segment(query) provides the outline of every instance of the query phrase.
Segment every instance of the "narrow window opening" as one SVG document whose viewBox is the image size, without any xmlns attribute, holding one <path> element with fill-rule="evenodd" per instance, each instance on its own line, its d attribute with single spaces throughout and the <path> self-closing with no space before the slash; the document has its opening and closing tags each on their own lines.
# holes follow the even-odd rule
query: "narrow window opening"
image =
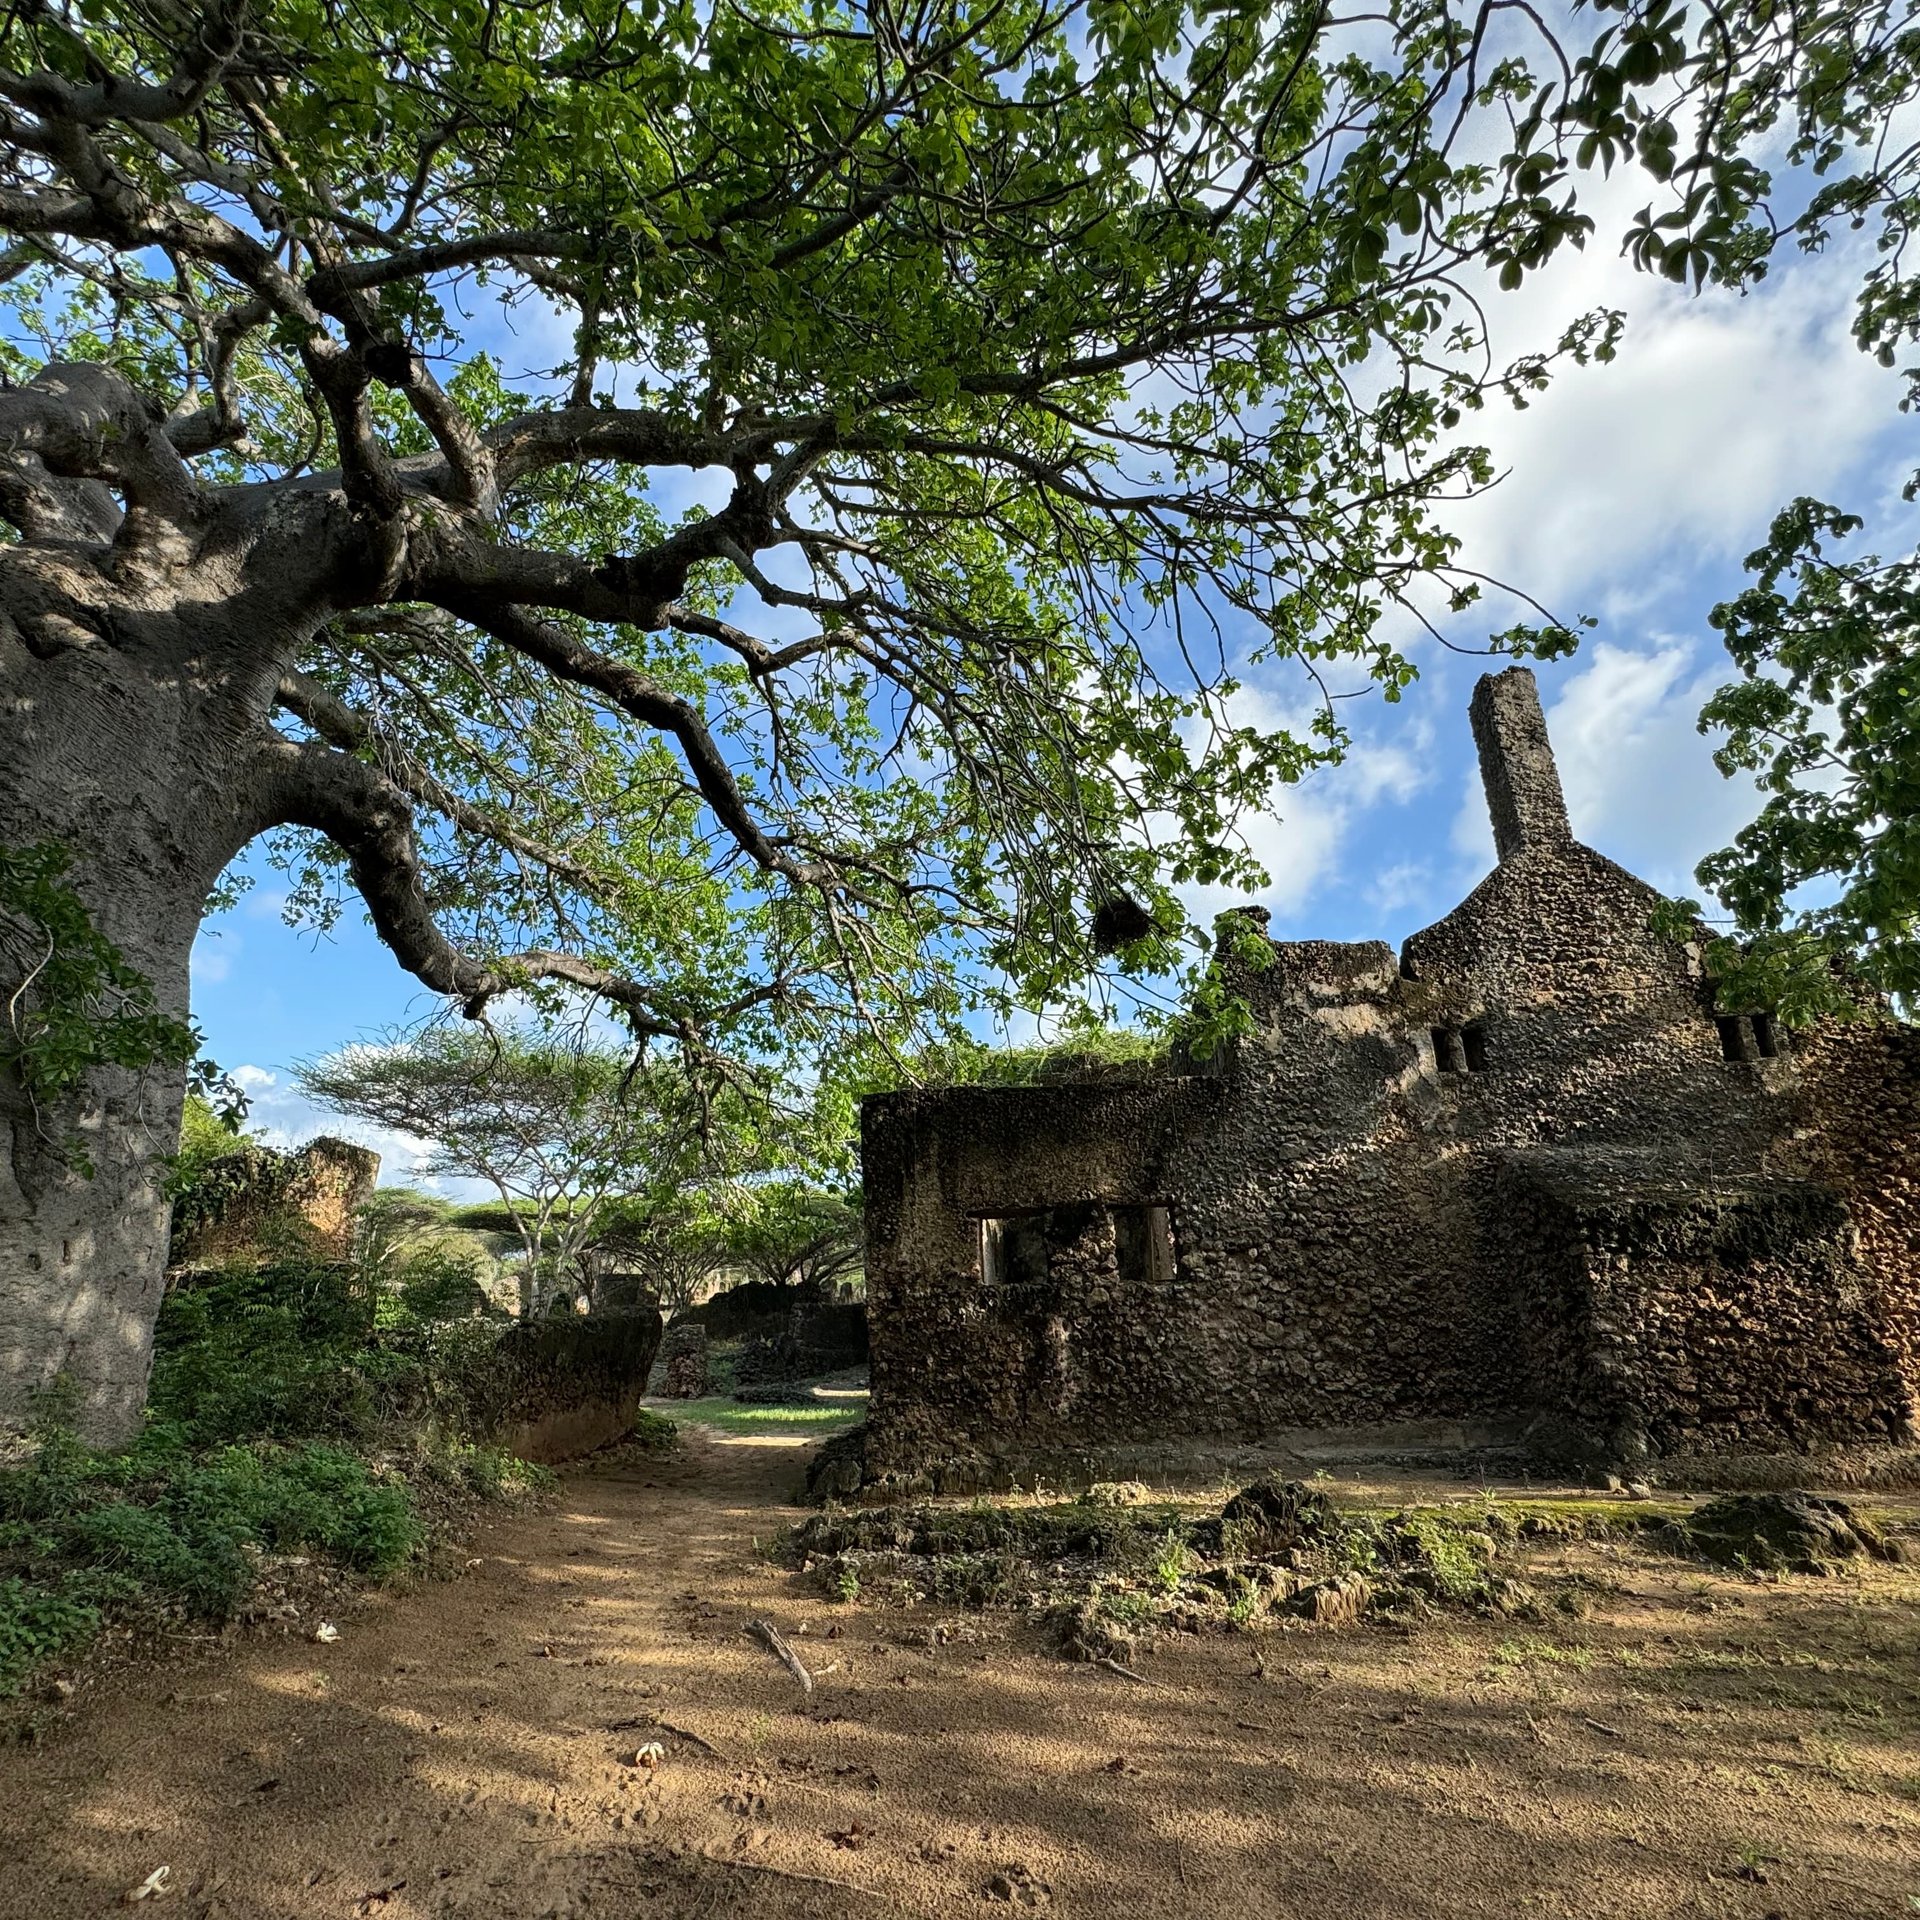
<svg viewBox="0 0 1920 1920">
<path fill-rule="evenodd" d="M 1484 1026 L 1476 1024 L 1464 1028 L 1461 1037 L 1466 1070 L 1471 1073 L 1484 1073 L 1487 1067 L 1486 1037 Z"/>
<path fill-rule="evenodd" d="M 979 1220 L 981 1278 L 989 1286 L 1011 1293 L 1044 1288 L 1049 1272 L 1046 1214 L 1033 1214 Z"/>
<path fill-rule="evenodd" d="M 1746 1057 L 1741 1019 L 1737 1016 L 1717 1016 L 1715 1022 L 1720 1038 L 1724 1060 L 1737 1063 Z"/>
<path fill-rule="evenodd" d="M 1437 1069 L 1443 1074 L 1464 1073 L 1469 1069 L 1460 1031 L 1454 1027 L 1441 1026 L 1431 1029 L 1431 1033 Z"/>
<path fill-rule="evenodd" d="M 1761 1058 L 1771 1059 L 1779 1056 L 1779 1045 L 1771 1015 L 1764 1012 L 1753 1014 L 1751 1023 L 1757 1049 Z"/>
<path fill-rule="evenodd" d="M 1118 1276 L 1125 1285 L 1165 1286 L 1175 1278 L 1176 1262 L 1169 1207 L 1162 1205 L 1139 1207 L 1122 1207 L 1113 1209 Z"/>
</svg>

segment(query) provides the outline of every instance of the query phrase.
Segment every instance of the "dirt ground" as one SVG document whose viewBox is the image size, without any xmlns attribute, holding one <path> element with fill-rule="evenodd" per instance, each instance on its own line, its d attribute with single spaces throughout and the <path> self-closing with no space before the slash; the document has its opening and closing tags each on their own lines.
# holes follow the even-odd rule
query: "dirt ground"
<svg viewBox="0 0 1920 1920">
<path fill-rule="evenodd" d="M 140 1909 L 158 1920 L 688 1915 L 990 1914 L 1011 1903 L 1064 1915 L 1374 1920 L 1695 1915 L 1868 1920 L 1920 1912 L 1920 1582 L 1910 1570 L 1760 1585 L 1602 1547 L 1559 1550 L 1596 1595 L 1590 1615 L 1553 1624 L 1454 1620 L 1407 1635 L 1372 1629 L 1176 1639 L 1151 1656 L 1152 1686 L 1053 1659 L 1020 1630 L 977 1620 L 930 1646 L 932 1617 L 830 1605 L 757 1549 L 787 1523 L 804 1443 L 691 1432 L 679 1457 L 629 1460 L 572 1476 L 554 1510 L 499 1522 L 463 1577 L 372 1599 L 341 1619 L 338 1642 L 258 1641 L 93 1683 L 27 1747 L 0 1752 L 0 1917 L 99 1916 L 164 1865 L 172 1891 Z M 820 1680 L 812 1703 L 741 1627 L 761 1615 L 790 1632 Z M 666 1748 L 656 1769 L 632 1764 L 652 1740 Z"/>
</svg>

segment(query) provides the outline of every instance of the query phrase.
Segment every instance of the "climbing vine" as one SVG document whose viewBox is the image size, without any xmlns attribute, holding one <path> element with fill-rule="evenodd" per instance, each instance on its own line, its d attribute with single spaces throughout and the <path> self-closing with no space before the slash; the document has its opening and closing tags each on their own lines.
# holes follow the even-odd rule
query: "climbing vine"
<svg viewBox="0 0 1920 1920">
<path fill-rule="evenodd" d="M 201 1039 L 193 1025 L 160 1009 L 152 985 L 98 929 L 78 895 L 64 881 L 71 855 L 55 843 L 40 843 L 22 848 L 0 847 L 0 977 L 13 983 L 0 1017 L 0 1060 L 38 1101 L 70 1092 L 95 1068 L 112 1067 L 134 1070 L 196 1062 Z M 203 1063 L 198 1077 L 221 1081 L 217 1070 Z"/>
</svg>

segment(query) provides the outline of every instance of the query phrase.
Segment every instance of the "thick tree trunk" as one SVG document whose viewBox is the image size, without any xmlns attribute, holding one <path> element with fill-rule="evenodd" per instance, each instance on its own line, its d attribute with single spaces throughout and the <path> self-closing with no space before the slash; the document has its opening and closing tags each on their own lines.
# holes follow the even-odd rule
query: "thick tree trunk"
<svg viewBox="0 0 1920 1920">
<path fill-rule="evenodd" d="M 251 832 L 233 791 L 245 730 L 227 717 L 231 692 L 210 689 L 177 666 L 156 670 L 151 653 L 89 643 L 46 659 L 9 640 L 0 621 L 0 846 L 60 845 L 71 858 L 65 879 L 104 934 L 152 986 L 160 1012 L 185 1018 L 190 950 L 212 881 Z M 21 1428 L 50 1413 L 96 1444 L 122 1444 L 139 1430 L 167 1250 L 166 1157 L 177 1150 L 184 1080 L 181 1066 L 94 1070 L 74 1092 L 39 1098 L 20 1070 L 0 1057 L 0 1430 Z M 0 944 L 0 1043 L 13 1042 L 44 988 L 31 976 L 38 959 L 16 939 Z"/>
<path fill-rule="evenodd" d="M 179 1069 L 157 1068 L 144 1075 L 99 1073 L 83 1098 L 37 1109 L 13 1075 L 0 1076 L 0 1243 L 0 1429 L 26 1426 L 42 1415 L 68 1423 L 95 1445 L 122 1445 L 137 1433 L 147 1390 L 154 1327 L 164 1283 L 169 1208 L 161 1188 L 161 1158 L 177 1146 L 183 1077 Z M 91 1171 L 74 1164 L 83 1152 Z"/>
</svg>

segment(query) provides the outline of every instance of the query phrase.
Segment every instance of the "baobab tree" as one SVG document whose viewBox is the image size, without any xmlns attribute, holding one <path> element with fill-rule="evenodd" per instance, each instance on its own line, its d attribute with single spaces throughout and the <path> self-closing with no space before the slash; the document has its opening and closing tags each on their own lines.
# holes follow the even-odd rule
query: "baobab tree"
<svg viewBox="0 0 1920 1920">
<path fill-rule="evenodd" d="M 1604 316 L 1517 367 L 1493 365 L 1463 275 L 1516 281 L 1586 226 L 1556 198 L 1547 147 L 1493 162 L 1462 130 L 1531 96 L 1525 62 L 1486 53 L 1507 9 L 1421 5 L 1365 40 L 1323 9 L 952 0 L 856 7 L 587 0 L 561 7 L 318 0 L 23 0 L 0 22 L 0 516 L 0 1002 L 9 1020 L 0 1101 L 0 1422 L 63 1375 L 85 1433 L 124 1437 L 141 1407 L 166 1234 L 154 1163 L 175 1141 L 188 1055 L 188 954 L 212 890 L 248 843 L 272 835 L 311 904 L 355 894 L 401 967 L 476 1018 L 508 990 L 576 989 L 688 1058 L 789 1047 L 894 1055 L 981 976 L 1041 1003 L 1097 961 L 1164 969 L 1181 952 L 1177 882 L 1247 878 L 1233 815 L 1340 746 L 1339 727 L 1258 735 L 1227 711 L 1234 669 L 1273 655 L 1399 692 L 1413 672 L 1381 616 L 1473 595 L 1432 509 L 1491 476 L 1456 432 L 1463 411 L 1542 382 L 1555 354 L 1610 350 Z"/>
</svg>

